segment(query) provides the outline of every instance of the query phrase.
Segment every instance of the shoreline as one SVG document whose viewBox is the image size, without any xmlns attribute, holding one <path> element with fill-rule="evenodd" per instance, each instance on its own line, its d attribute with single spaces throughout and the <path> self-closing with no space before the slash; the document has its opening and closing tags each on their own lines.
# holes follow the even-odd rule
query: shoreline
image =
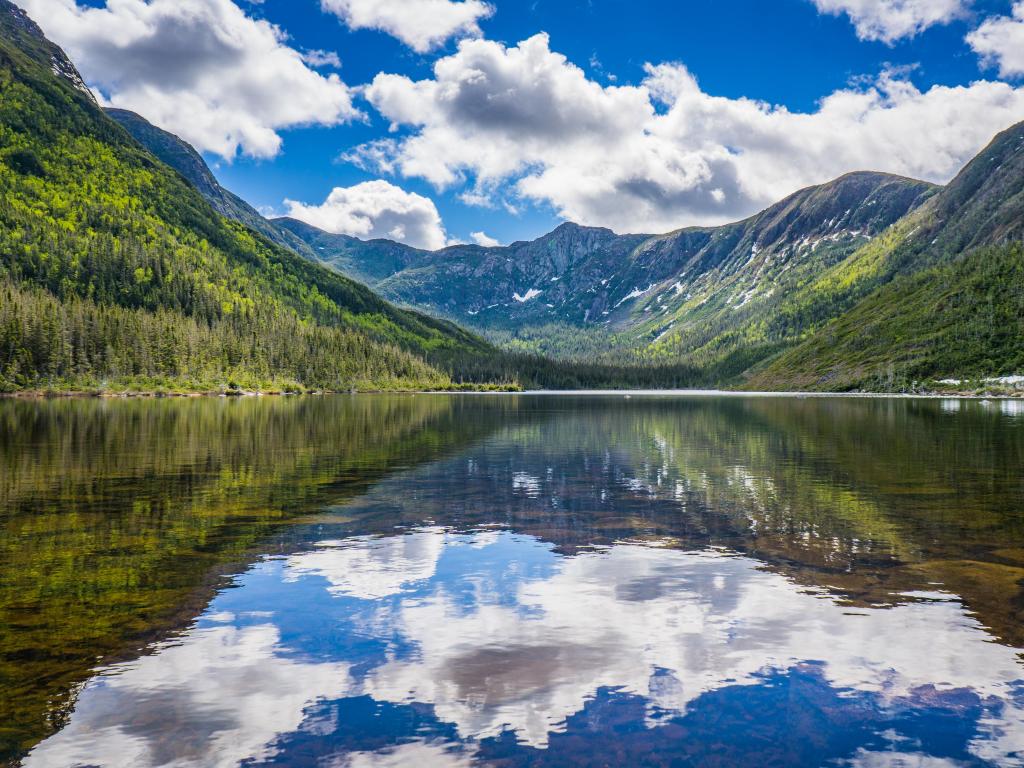
<svg viewBox="0 0 1024 768">
<path fill-rule="evenodd" d="M 858 399 L 895 399 L 1024 400 L 1024 390 L 1009 392 L 952 392 L 930 391 L 914 393 L 884 392 L 831 392 L 790 390 L 770 391 L 748 390 L 700 389 L 635 390 L 625 389 L 591 390 L 498 390 L 481 388 L 476 389 L 399 390 L 317 391 L 298 392 L 233 390 L 227 391 L 186 392 L 138 391 L 70 391 L 26 390 L 0 393 L 0 400 L 39 400 L 84 399 L 118 400 L 133 399 L 179 399 L 212 398 L 238 399 L 268 397 L 387 395 L 459 395 L 496 396 L 519 395 L 533 397 L 541 396 L 626 397 L 722 397 L 822 399 L 829 398 Z"/>
</svg>

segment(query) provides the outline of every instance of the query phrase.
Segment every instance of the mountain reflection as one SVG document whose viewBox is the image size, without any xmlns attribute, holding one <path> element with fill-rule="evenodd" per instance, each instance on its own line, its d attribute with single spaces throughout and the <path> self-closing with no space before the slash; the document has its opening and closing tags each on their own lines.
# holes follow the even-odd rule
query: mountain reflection
<svg viewBox="0 0 1024 768">
<path fill-rule="evenodd" d="M 41 532 L 61 530 L 64 552 L 114 553 L 118 534 L 140 528 L 138 498 L 160 498 L 162 527 L 146 549 L 119 557 L 115 590 L 108 570 L 81 571 L 110 606 L 61 598 L 90 628 L 100 621 L 150 622 L 156 637 L 125 633 L 112 654 L 91 629 L 76 641 L 82 653 L 109 654 L 81 688 L 70 688 L 54 733 L 25 758 L 25 766 L 390 765 L 1015 765 L 1024 749 L 1024 686 L 1021 581 L 1024 577 L 1024 417 L 999 403 L 788 398 L 424 397 L 297 400 L 293 404 L 239 403 L 228 419 L 215 406 L 202 431 L 176 405 L 119 412 L 150 426 L 144 441 L 133 426 L 111 436 L 111 421 L 63 411 L 61 426 L 102 431 L 116 461 L 85 457 L 49 426 L 40 427 L 36 452 L 56 451 L 72 468 L 66 477 L 34 470 L 4 486 L 26 553 L 68 581 Z M 143 598 L 172 610 L 186 593 L 203 601 L 182 619 L 147 619 Z M 46 642 L 9 631 L 0 642 L 13 670 L 14 649 Z M 204 528 L 213 552 L 186 548 L 187 531 Z M 28 604 L 7 591 L 8 616 Z M 50 616 L 63 638 L 77 632 Z M 126 593 L 138 603 L 113 606 Z M 226 586 L 213 578 L 235 572 Z"/>
</svg>

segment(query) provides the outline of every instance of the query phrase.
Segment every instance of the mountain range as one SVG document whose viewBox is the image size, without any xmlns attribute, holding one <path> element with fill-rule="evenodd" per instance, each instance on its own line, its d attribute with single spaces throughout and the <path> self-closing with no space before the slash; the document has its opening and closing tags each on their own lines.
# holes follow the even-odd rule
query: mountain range
<svg viewBox="0 0 1024 768">
<path fill-rule="evenodd" d="M 581 384 L 712 385 L 833 390 L 909 388 L 939 379 L 1002 376 L 1024 371 L 1024 287 L 1021 246 L 1024 235 L 1024 123 L 1003 132 L 946 186 L 881 173 L 859 172 L 796 193 L 744 221 L 717 227 L 688 227 L 666 234 L 625 234 L 568 223 L 535 240 L 498 247 L 455 245 L 432 253 L 387 240 L 364 241 L 287 218 L 268 219 L 220 184 L 199 153 L 179 138 L 124 110 L 99 110 L 73 65 L 13 4 L 0 0 L 1 63 L 6 80 L 2 124 L 13 137 L 0 152 L 0 167 L 11 180 L 1 216 L 7 290 L 40 289 L 60 302 L 87 301 L 153 313 L 168 309 L 211 326 L 227 322 L 237 331 L 240 307 L 262 295 L 297 323 L 364 334 L 368 343 L 408 356 L 438 381 L 506 382 L 540 386 Z M 132 254 L 163 249 L 166 269 L 179 276 L 190 270 L 192 300 L 173 299 L 115 281 L 98 291 L 93 277 L 78 266 L 50 275 L 36 263 L 55 237 L 76 241 L 72 251 L 88 254 L 99 236 L 128 237 Z M 120 165 L 141 179 L 98 214 L 87 192 Z M 122 210 L 145 211 L 161 236 L 154 243 L 109 216 Z M 68 223 L 45 208 L 60 205 L 54 189 L 41 190 L 60 177 L 79 195 Z M 184 242 L 192 249 L 205 242 L 219 252 L 216 268 L 198 254 L 177 265 L 167 256 Z M 100 171 L 66 150 L 84 141 L 111 166 Z M 10 384 L 19 375 L 0 353 L 0 376 Z M 130 269 L 121 247 L 111 249 L 119 269 Z M 223 378 L 229 366 L 207 362 L 210 375 Z M 30 256 L 21 244 L 27 231 L 37 231 Z M 323 359 L 315 385 L 330 384 Z M 46 364 L 37 360 L 17 363 L 19 371 Z M 271 361 L 263 361 L 262 376 L 277 374 Z M 286 379 L 302 379 L 293 360 Z"/>
</svg>

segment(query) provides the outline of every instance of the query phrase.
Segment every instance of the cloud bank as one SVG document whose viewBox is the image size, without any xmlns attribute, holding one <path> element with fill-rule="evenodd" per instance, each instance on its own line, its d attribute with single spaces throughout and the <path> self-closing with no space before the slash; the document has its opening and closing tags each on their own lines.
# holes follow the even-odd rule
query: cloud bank
<svg viewBox="0 0 1024 768">
<path fill-rule="evenodd" d="M 1002 82 L 979 81 L 967 86 L 935 86 L 923 92 L 897 72 L 885 72 L 872 83 L 852 85 L 824 97 L 813 112 L 801 113 L 747 98 L 725 98 L 706 93 L 683 64 L 647 65 L 645 79 L 636 86 L 605 86 L 588 78 L 584 71 L 550 48 L 548 37 L 542 33 L 511 47 L 487 40 L 463 40 L 455 53 L 436 61 L 432 78 L 419 80 L 396 74 L 379 74 L 365 90 L 365 96 L 399 135 L 367 144 L 344 156 L 369 169 L 425 179 L 440 190 L 469 185 L 462 199 L 490 205 L 516 198 L 549 205 L 561 216 L 584 224 L 610 226 L 621 231 L 665 231 L 689 224 L 720 224 L 748 215 L 799 189 L 856 170 L 880 170 L 941 182 L 949 180 L 995 133 L 1024 118 L 1024 90 Z"/>
</svg>

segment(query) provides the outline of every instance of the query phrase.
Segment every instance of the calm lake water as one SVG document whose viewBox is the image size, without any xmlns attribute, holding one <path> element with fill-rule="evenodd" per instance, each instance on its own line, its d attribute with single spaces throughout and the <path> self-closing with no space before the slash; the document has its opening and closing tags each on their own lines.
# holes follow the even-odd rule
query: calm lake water
<svg viewBox="0 0 1024 768">
<path fill-rule="evenodd" d="M 1024 764 L 1024 402 L 826 398 L 418 395 L 216 400 L 0 402 L 0 763 L 33 767 L 388 766 L 960 766 Z"/>
</svg>

